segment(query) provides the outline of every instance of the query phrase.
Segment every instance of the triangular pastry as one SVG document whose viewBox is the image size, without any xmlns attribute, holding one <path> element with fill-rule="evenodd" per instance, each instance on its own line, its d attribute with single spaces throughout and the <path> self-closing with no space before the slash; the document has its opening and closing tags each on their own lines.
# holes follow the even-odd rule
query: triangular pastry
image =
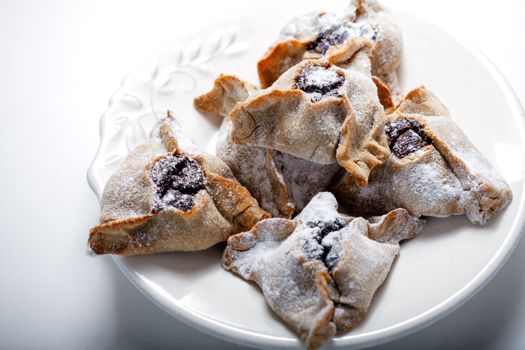
<svg viewBox="0 0 525 350">
<path fill-rule="evenodd" d="M 484 224 L 497 212 L 509 204 L 512 198 L 512 192 L 506 182 L 467 138 L 450 116 L 448 110 L 436 96 L 422 86 L 408 93 L 394 113 L 387 116 L 385 130 L 392 153 L 389 159 L 371 172 L 367 189 L 357 186 L 352 176 L 346 176 L 335 186 L 334 191 L 339 200 L 352 211 L 362 215 L 383 213 L 398 207 L 406 208 L 411 214 L 442 217 L 465 214 L 474 223 Z"/>
<path fill-rule="evenodd" d="M 318 11 L 310 12 L 296 17 L 283 27 L 278 40 L 266 53 L 258 63 L 258 73 L 263 88 L 269 87 L 287 70 L 302 60 L 320 58 L 328 54 L 345 49 L 344 44 L 355 38 L 364 38 L 370 40 L 373 45 L 370 52 L 372 64 L 372 73 L 384 82 L 394 93 L 394 97 L 398 97 L 399 91 L 396 71 L 400 64 L 402 51 L 402 38 L 400 29 L 394 22 L 388 10 L 373 0 L 353 0 L 349 8 L 337 14 Z"/>
<path fill-rule="evenodd" d="M 354 218 L 338 213 L 336 199 L 327 191 L 316 195 L 295 220 L 279 219 L 260 220 L 250 231 L 231 236 L 223 257 L 223 266 L 247 280 L 254 281 L 261 289 L 269 306 L 289 325 L 296 331 L 309 348 L 316 348 L 331 339 L 337 330 L 347 331 L 355 327 L 365 315 L 376 291 L 384 281 L 399 250 L 399 241 L 415 237 L 422 229 L 424 222 L 411 216 L 403 209 L 397 209 L 384 216 L 370 219 Z"/>
<path fill-rule="evenodd" d="M 348 49 L 319 60 L 306 60 L 289 69 L 269 88 L 253 93 L 243 102 L 238 102 L 229 115 L 232 122 L 230 138 L 234 143 L 271 149 L 313 162 L 321 164 L 332 164 L 337 162 L 355 177 L 359 185 L 366 186 L 369 172 L 388 157 L 389 152 L 383 132 L 384 110 L 378 98 L 378 89 L 374 83 L 370 74 L 370 61 L 367 53 L 369 41 L 364 39 L 356 39 L 346 42 Z"/>
<path fill-rule="evenodd" d="M 258 201 L 261 207 L 269 212 L 275 217 L 289 218 L 302 209 L 316 193 L 326 190 L 341 172 L 341 168 L 337 163 L 326 165 L 318 164 L 276 151 L 259 147 L 234 144 L 229 138 L 231 122 L 227 117 L 237 102 L 242 102 L 251 94 L 255 93 L 256 89 L 250 84 L 241 80 L 234 76 L 220 75 L 216 80 L 211 91 L 195 99 L 195 106 L 202 112 L 222 115 L 226 118 L 221 126 L 218 136 L 216 151 L 217 156 L 227 163 L 236 177 L 250 192 Z"/>
<path fill-rule="evenodd" d="M 132 255 L 174 251 L 191 251 L 205 249 L 228 238 L 232 234 L 249 229 L 259 220 L 269 217 L 268 213 L 259 208 L 257 202 L 235 178 L 226 164 L 216 157 L 204 153 L 187 141 L 173 118 L 169 115 L 158 126 L 148 141 L 134 149 L 127 157 L 111 177 L 105 187 L 101 202 L 101 215 L 100 224 L 90 230 L 89 247 L 97 254 L 107 254 Z"/>
</svg>

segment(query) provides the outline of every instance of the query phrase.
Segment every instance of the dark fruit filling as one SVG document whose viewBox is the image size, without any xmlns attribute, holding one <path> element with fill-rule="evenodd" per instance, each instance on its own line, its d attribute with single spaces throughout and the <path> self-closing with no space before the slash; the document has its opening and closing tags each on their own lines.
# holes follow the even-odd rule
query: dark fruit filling
<svg viewBox="0 0 525 350">
<path fill-rule="evenodd" d="M 344 26 L 340 26 L 325 31 L 319 34 L 315 41 L 310 43 L 307 48 L 309 51 L 313 51 L 321 54 L 325 54 L 330 47 L 341 44 L 347 39 L 349 35 L 348 31 L 344 30 Z"/>
<path fill-rule="evenodd" d="M 431 140 L 427 136 L 416 121 L 408 119 L 400 119 L 387 122 L 385 127 L 385 131 L 388 137 L 390 148 L 396 157 L 403 158 L 427 145 L 431 144 Z"/>
<path fill-rule="evenodd" d="M 335 219 L 337 220 L 327 222 L 323 221 L 309 222 L 306 225 L 311 228 L 318 228 L 318 230 L 313 230 L 313 235 L 310 240 L 305 240 L 303 243 L 303 250 L 307 258 L 313 260 L 321 260 L 330 271 L 334 267 L 336 263 L 335 259 L 327 259 L 327 257 L 331 247 L 323 245 L 322 242 L 323 238 L 330 233 L 342 229 L 346 224 L 346 222 L 340 219 Z"/>
<path fill-rule="evenodd" d="M 373 41 L 377 40 L 377 32 L 369 25 L 362 25 L 351 23 L 347 23 L 321 32 L 317 38 L 307 46 L 307 50 L 319 53 L 324 55 L 330 47 L 341 44 L 350 37 L 366 37 Z"/>
<path fill-rule="evenodd" d="M 316 102 L 326 97 L 331 96 L 340 97 L 341 93 L 340 89 L 344 82 L 344 76 L 343 76 L 333 68 L 326 68 L 322 66 L 307 65 L 296 79 L 296 88 L 306 92 L 312 95 L 312 102 Z"/>
<path fill-rule="evenodd" d="M 318 241 L 322 240 L 326 235 L 332 232 L 337 231 L 344 227 L 345 226 L 345 222 L 344 221 L 340 219 L 335 219 L 337 220 L 327 222 L 323 221 L 307 222 L 307 226 L 312 228 L 316 227 L 320 229 L 318 236 L 319 236 Z"/>
<path fill-rule="evenodd" d="M 152 179 L 156 186 L 156 192 L 152 212 L 156 213 L 164 209 L 171 207 L 185 211 L 191 210 L 195 203 L 194 195 L 204 188 L 204 179 L 200 164 L 196 161 L 184 156 L 176 156 L 174 155 L 165 157 L 156 162 L 152 170 Z"/>
</svg>

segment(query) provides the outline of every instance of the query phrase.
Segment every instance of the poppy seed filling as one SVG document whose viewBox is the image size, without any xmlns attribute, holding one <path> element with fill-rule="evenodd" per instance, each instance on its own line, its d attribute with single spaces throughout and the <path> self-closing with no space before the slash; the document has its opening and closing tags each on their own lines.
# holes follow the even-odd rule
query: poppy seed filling
<svg viewBox="0 0 525 350">
<path fill-rule="evenodd" d="M 362 37 L 370 39 L 372 41 L 376 41 L 377 37 L 377 33 L 373 27 L 366 23 L 354 23 L 351 22 L 330 28 L 320 33 L 316 39 L 307 46 L 307 50 L 315 52 L 324 55 L 330 47 L 342 44 L 349 38 L 357 38 Z"/>
<path fill-rule="evenodd" d="M 341 44 L 347 39 L 349 35 L 348 31 L 342 30 L 343 26 L 333 28 L 320 33 L 316 40 L 310 43 L 307 48 L 309 51 L 313 51 L 321 54 L 325 54 L 330 47 Z"/>
<path fill-rule="evenodd" d="M 198 162 L 185 156 L 179 156 L 174 155 L 167 156 L 157 161 L 154 166 L 151 173 L 151 178 L 155 185 L 155 194 L 153 204 L 152 212 L 156 213 L 160 211 L 171 207 L 183 211 L 188 211 L 192 209 L 195 203 L 194 197 L 200 190 L 204 189 L 204 179 L 202 170 Z"/>
<path fill-rule="evenodd" d="M 432 143 L 431 140 L 424 132 L 420 126 L 416 121 L 408 119 L 400 119 L 387 122 L 385 126 L 385 133 L 387 134 L 390 148 L 396 157 L 403 158 Z"/>
<path fill-rule="evenodd" d="M 313 229 L 311 239 L 303 241 L 303 250 L 307 258 L 313 260 L 321 260 L 330 272 L 335 267 L 337 260 L 335 256 L 330 256 L 329 254 L 331 247 L 322 242 L 325 237 L 330 233 L 342 229 L 347 223 L 339 218 L 333 221 L 323 221 L 307 222 L 306 225 Z"/>
<path fill-rule="evenodd" d="M 345 80 L 343 75 L 338 72 L 335 68 L 331 67 L 327 68 L 322 66 L 317 66 L 312 64 L 305 66 L 299 75 L 296 79 L 296 88 L 310 94 L 312 102 L 316 102 L 326 97 L 332 96 L 333 97 L 338 97 L 342 96 L 341 92 L 341 88 Z"/>
</svg>

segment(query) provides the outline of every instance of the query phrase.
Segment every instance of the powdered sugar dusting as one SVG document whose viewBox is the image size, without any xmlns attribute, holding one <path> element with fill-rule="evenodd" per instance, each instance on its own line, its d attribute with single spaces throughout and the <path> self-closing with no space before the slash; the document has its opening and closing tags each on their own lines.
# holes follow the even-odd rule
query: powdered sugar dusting
<svg viewBox="0 0 525 350">
<path fill-rule="evenodd" d="M 384 280 L 399 249 L 397 245 L 375 242 L 368 238 L 370 224 L 362 218 L 354 219 L 337 212 L 337 203 L 333 195 L 327 192 L 322 192 L 315 196 L 297 217 L 295 229 L 284 239 L 282 231 L 292 220 L 278 219 L 269 219 L 261 221 L 249 232 L 242 233 L 230 238 L 225 254 L 225 267 L 239 273 L 243 278 L 255 281 L 260 287 L 270 307 L 300 334 L 310 347 L 312 342 L 326 341 L 335 334 L 334 324 L 346 330 L 349 323 L 354 326 L 366 312 L 375 292 Z M 310 338 L 314 328 L 328 330 L 317 334 L 329 334 L 328 338 L 319 340 Z M 318 320 L 320 313 L 327 313 L 322 322 Z M 361 316 L 356 318 L 355 309 Z M 380 230 L 390 230 L 389 226 Z M 334 308 L 342 309 L 334 313 Z M 239 247 L 238 251 L 231 247 Z"/>
<path fill-rule="evenodd" d="M 296 219 L 305 223 L 317 220 L 324 221 L 335 221 L 337 218 L 348 222 L 348 216 L 341 214 L 337 211 L 338 205 L 337 201 L 333 195 L 329 192 L 321 192 L 314 196 L 310 202 L 296 217 Z"/>
<path fill-rule="evenodd" d="M 368 187 L 362 188 L 344 179 L 336 186 L 335 191 L 339 198 L 354 212 L 362 214 L 381 214 L 396 208 L 404 208 L 415 215 L 447 216 L 462 213 L 462 206 L 463 202 L 461 185 L 457 178 L 453 175 L 445 162 L 433 146 L 428 146 L 400 160 L 393 155 L 382 165 L 371 174 Z M 418 161 L 425 158 L 424 162 Z"/>
<path fill-rule="evenodd" d="M 159 137 L 148 140 L 150 141 L 137 147 L 130 153 L 116 171 L 110 178 L 105 186 L 101 202 L 101 221 L 102 223 L 112 220 L 119 220 L 131 217 L 139 217 L 149 214 L 152 204 L 150 199 L 153 193 L 153 183 L 147 179 L 144 179 L 144 167 L 150 160 L 167 152 L 167 150 Z M 150 186 L 144 187 L 136 186 L 140 183 Z"/>
<path fill-rule="evenodd" d="M 460 128 L 453 122 L 448 115 L 443 116 L 436 116 L 424 117 L 426 123 L 440 142 L 436 142 L 436 147 L 448 163 L 453 173 L 458 179 L 462 186 L 464 199 L 463 203 L 465 212 L 469 219 L 476 223 L 484 224 L 496 212 L 507 205 L 513 197 L 508 185 L 487 160 L 467 138 Z M 432 98 L 437 99 L 434 95 L 428 95 Z"/>
<path fill-rule="evenodd" d="M 319 101 L 323 98 L 331 96 L 337 97 L 341 97 L 341 88 L 343 85 L 345 79 L 343 74 L 339 72 L 333 67 L 326 67 L 320 66 L 308 65 L 303 68 L 296 80 L 296 87 L 310 94 L 313 102 Z"/>
<path fill-rule="evenodd" d="M 305 76 L 306 84 L 310 85 L 319 86 L 330 86 L 341 80 L 336 70 L 332 67 L 326 69 L 323 67 L 315 67 Z"/>
</svg>

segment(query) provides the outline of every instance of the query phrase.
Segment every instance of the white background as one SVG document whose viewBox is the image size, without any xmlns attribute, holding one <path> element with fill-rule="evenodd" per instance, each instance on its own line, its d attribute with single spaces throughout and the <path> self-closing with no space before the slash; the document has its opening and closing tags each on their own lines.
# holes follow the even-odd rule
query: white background
<svg viewBox="0 0 525 350">
<path fill-rule="evenodd" d="M 98 202 L 87 186 L 85 173 L 98 144 L 98 119 L 111 95 L 125 75 L 146 61 L 163 40 L 177 37 L 193 26 L 211 22 L 229 12 L 239 13 L 263 6 L 277 6 L 278 1 L 111 1 L 4 1 L 0 1 L 0 153 L 0 215 L 2 226 L 0 245 L 0 348 L 59 348 L 63 349 L 146 348 L 241 348 L 235 345 L 213 338 L 170 317 L 139 293 L 118 270 L 109 257 L 89 258 L 84 254 L 88 229 L 98 221 Z M 498 275 L 478 294 L 458 310 L 430 327 L 377 349 L 463 348 L 482 349 L 525 349 L 525 244 L 523 240 Z M 474 44 L 497 66 L 510 82 L 523 104 L 525 100 L 525 3 L 520 1 L 489 1 L 383 1 L 388 5 L 408 12 L 435 24 L 454 36 Z"/>
</svg>

